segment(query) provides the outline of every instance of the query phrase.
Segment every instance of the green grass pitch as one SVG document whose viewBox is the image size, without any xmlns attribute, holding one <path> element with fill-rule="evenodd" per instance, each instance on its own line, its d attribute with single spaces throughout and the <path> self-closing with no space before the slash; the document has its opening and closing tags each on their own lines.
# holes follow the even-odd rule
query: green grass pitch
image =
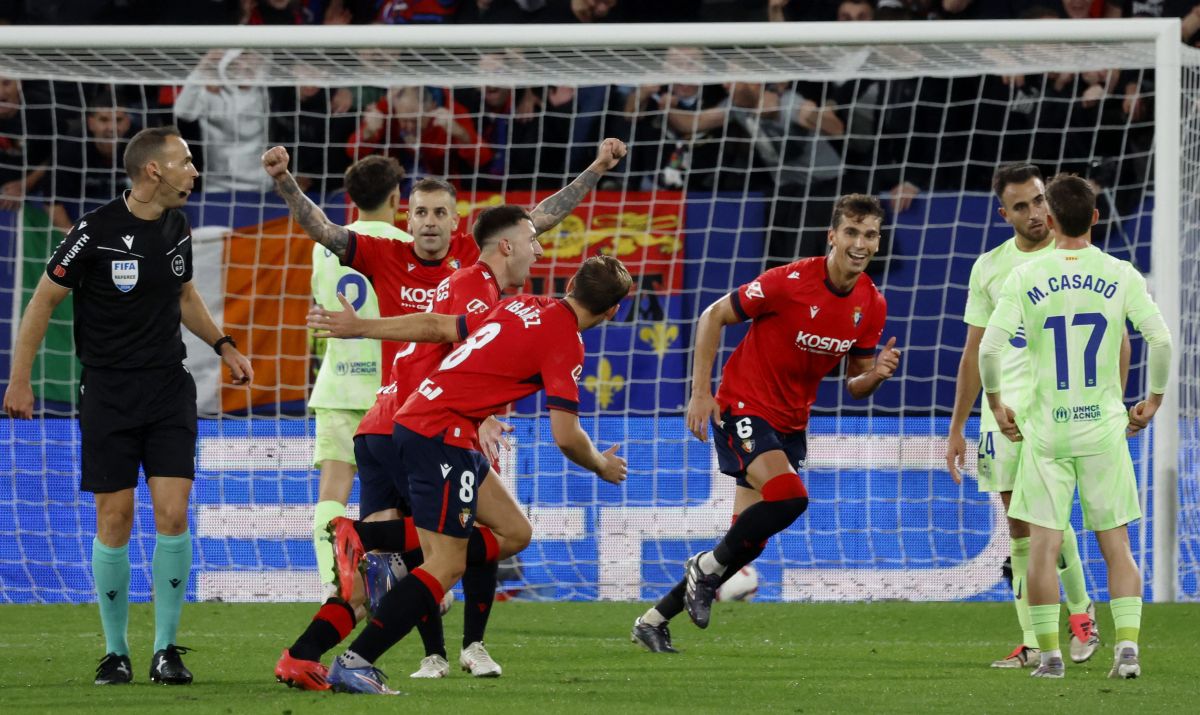
<svg viewBox="0 0 1200 715">
<path fill-rule="evenodd" d="M 505 669 L 502 679 L 476 681 L 456 668 L 447 680 L 410 681 L 422 653 L 415 632 L 378 664 L 406 697 L 390 698 L 301 692 L 275 683 L 272 670 L 281 649 L 289 645 L 315 611 L 311 604 L 187 604 L 179 642 L 196 650 L 185 658 L 197 681 L 186 688 L 154 685 L 147 678 L 152 640 L 152 606 L 139 604 L 132 609 L 130 631 L 135 681 L 131 686 L 94 687 L 91 679 L 103 645 L 95 606 L 0 606 L 0 713 L 232 713 L 407 712 L 455 714 L 628 713 L 950 713 L 1120 713 L 1195 712 L 1200 695 L 1195 676 L 1200 639 L 1200 605 L 1147 605 L 1144 618 L 1143 677 L 1133 681 L 1108 680 L 1113 632 L 1107 604 L 1099 605 L 1098 616 L 1104 644 L 1089 664 L 1069 664 L 1066 681 L 1032 680 L 1025 671 L 991 670 L 988 662 L 1007 653 L 1015 641 L 1015 618 L 1010 604 L 716 604 L 711 628 L 700 632 L 681 615 L 672 626 L 679 655 L 652 655 L 629 643 L 628 629 L 644 604 L 511 602 L 497 604 L 489 632 L 488 648 Z M 450 661 L 455 667 L 461 631 L 461 605 L 446 617 Z"/>
</svg>

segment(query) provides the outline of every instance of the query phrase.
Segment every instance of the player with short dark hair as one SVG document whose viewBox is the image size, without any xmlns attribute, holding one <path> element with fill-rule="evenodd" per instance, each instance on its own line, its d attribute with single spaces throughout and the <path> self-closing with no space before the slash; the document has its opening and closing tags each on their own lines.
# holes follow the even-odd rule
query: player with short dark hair
<svg viewBox="0 0 1200 715">
<path fill-rule="evenodd" d="M 613 484 L 623 482 L 627 468 L 615 445 L 601 454 L 580 426 L 578 418 L 578 379 L 582 371 L 583 347 L 579 332 L 613 317 L 633 280 L 621 262 L 607 255 L 586 259 L 572 280 L 565 300 L 522 295 L 502 301 L 485 314 L 453 316 L 429 314 L 362 322 L 350 311 L 339 315 L 316 309 L 310 315 L 310 326 L 321 331 L 342 324 L 335 334 L 399 338 L 427 342 L 462 342 L 442 359 L 436 372 L 424 379 L 395 415 L 394 441 L 403 463 L 409 497 L 425 560 L 385 595 L 371 622 L 329 671 L 328 680 L 335 690 L 392 695 L 373 663 L 422 619 L 434 613 L 443 593 L 462 577 L 469 555 L 470 535 L 477 521 L 493 526 L 525 519 L 478 447 L 477 430 L 483 419 L 519 399 L 545 389 L 553 437 L 565 456 Z"/>
<path fill-rule="evenodd" d="M 130 567 L 128 553 L 139 468 L 144 470 L 153 505 L 157 536 L 152 565 L 156 631 L 150 678 L 157 683 L 182 684 L 193 682 L 175 639 L 191 570 L 192 546 L 186 513 L 193 480 L 197 429 L 196 386 L 183 362 L 187 354 L 181 338 L 180 324 L 210 345 L 228 366 L 234 383 L 243 384 L 253 379 L 252 365 L 215 323 L 192 282 L 191 228 L 182 209 L 198 175 L 187 145 L 173 126 L 142 130 L 130 140 L 124 159 L 133 187 L 99 209 L 84 215 L 54 252 L 26 310 L 16 343 L 3 409 L 10 417 L 31 418 L 35 408 L 29 373 L 53 310 L 69 293 L 74 292 L 76 350 L 84 369 L 80 384 L 81 488 L 94 494 L 97 532 L 92 548 L 92 569 L 107 650 L 97 669 L 96 685 L 127 683 L 133 680 L 127 638 Z"/>
<path fill-rule="evenodd" d="M 838 198 L 833 213 L 836 221 L 828 232 L 829 256 L 804 259 L 770 270 L 709 306 L 700 317 L 695 342 L 692 391 L 687 410 L 687 426 L 698 439 L 706 442 L 710 423 L 720 470 L 737 481 L 732 527 L 715 549 L 694 555 L 685 564 L 685 577 L 653 607 L 635 620 L 630 638 L 653 652 L 675 652 L 667 623 L 686 607 L 691 620 L 702 629 L 708 626 L 712 601 L 719 585 L 761 554 L 769 538 L 790 526 L 807 509 L 808 495 L 797 470 L 803 469 L 809 411 L 821 380 L 847 356 L 846 387 L 852 398 L 862 399 L 873 393 L 897 368 L 900 355 L 893 337 L 876 357 L 876 348 L 886 320 L 886 302 L 864 271 L 879 247 L 883 210 L 876 198 L 855 193 Z M 711 391 L 711 375 L 723 327 L 751 320 L 749 331 L 726 363 L 715 399 Z"/>
<path fill-rule="evenodd" d="M 326 340 L 321 362 L 308 402 L 315 419 L 313 463 L 320 472 L 317 502 L 313 510 L 313 543 L 321 582 L 328 596 L 335 592 L 333 553 L 327 529 L 330 519 L 344 515 L 357 467 L 352 440 L 361 421 L 375 401 L 375 394 L 390 372 L 390 362 L 384 362 L 382 347 L 376 340 Z M 346 191 L 358 214 L 345 229 L 364 235 L 412 244 L 413 237 L 395 225 L 395 217 L 402 204 L 400 183 L 405 173 L 394 158 L 372 155 L 352 164 L 345 172 Z M 380 316 L 379 300 L 366 276 L 341 263 L 340 258 L 318 243 L 313 243 L 311 291 L 315 302 L 325 307 L 338 308 L 338 293 L 349 295 L 357 309 L 371 318 Z M 450 273 L 451 266 L 423 266 L 412 282 L 432 280 Z M 440 246 L 421 254 L 409 247 L 404 252 L 428 260 L 438 256 Z"/>
<path fill-rule="evenodd" d="M 1137 484 L 1127 438 L 1147 426 L 1160 406 L 1171 377 L 1171 335 L 1147 289 L 1144 277 L 1129 263 L 1103 253 L 1091 244 L 1091 227 L 1098 219 L 1093 188 L 1084 178 L 1060 174 L 1047 185 L 1048 225 L 1055 236 L 1054 251 L 1014 269 L 1005 281 L 980 343 L 980 377 L 998 428 L 1009 441 L 1022 443 L 1020 464 L 1008 514 L 1030 526 L 1028 578 L 1031 623 L 1040 649 L 1040 662 L 1032 677 L 1062 679 L 1066 669 L 1059 646 L 1059 591 L 1054 571 L 1077 489 L 1085 528 L 1094 531 L 1108 569 L 1108 584 L 1116 641 L 1110 678 L 1135 678 L 1141 675 L 1139 651 L 1143 582 L 1130 548 L 1127 524 L 1141 517 Z M 1127 322 L 1144 335 L 1148 346 L 1148 398 L 1125 411 L 1121 367 L 1121 332 Z M 1033 380 L 1024 412 L 1016 412 L 1004 399 L 1008 385 L 1001 379 L 1003 346 L 1024 326 Z"/>
<path fill-rule="evenodd" d="M 355 454 L 369 461 L 366 469 L 359 465 L 363 488 L 359 510 L 370 522 L 334 519 L 343 535 L 352 536 L 368 550 L 377 549 L 386 553 L 368 555 L 368 573 L 382 576 L 371 580 L 370 600 L 378 600 L 394 576 L 403 577 L 404 563 L 419 564 L 422 557 L 411 521 L 391 523 L 406 506 L 406 495 L 390 486 L 398 465 L 391 446 L 392 416 L 433 365 L 419 359 L 425 346 L 406 344 L 392 363 L 391 381 L 377 392 L 375 404 L 363 419 L 354 438 Z M 515 206 L 493 207 L 482 212 L 475 226 L 475 242 L 497 249 L 496 261 L 487 261 L 494 266 L 511 259 L 512 252 L 522 250 L 521 243 L 505 231 L 531 221 L 538 235 L 559 224 L 627 152 L 623 142 L 607 138 L 600 146 L 595 162 L 569 185 L 541 202 L 530 212 Z M 276 668 L 277 679 L 305 689 L 326 689 L 325 670 L 318 659 L 351 631 L 357 618 L 348 592 L 328 600 L 300 639 L 282 656 Z M 495 593 L 497 548 L 488 548 L 486 560 L 473 559 L 463 580 L 463 596 L 469 611 L 464 617 L 463 651 L 459 663 L 477 677 L 498 677 L 501 667 L 492 660 L 482 642 Z M 427 178 L 414 182 L 409 203 L 409 230 L 419 241 L 449 240 L 458 223 L 453 185 L 439 179 Z M 499 298 L 498 288 L 493 296 L 485 284 L 457 281 L 449 285 L 444 280 L 432 294 L 436 311 L 449 310 L 450 302 L 462 300 L 464 306 L 493 305 Z M 427 654 L 414 678 L 444 676 L 445 648 L 440 621 L 420 626 Z M 495 419 L 487 419 L 480 428 L 481 449 L 494 461 L 510 427 Z M 327 230 L 316 214 L 309 216 L 310 234 Z M 507 526 L 515 534 L 528 530 L 527 522 Z M 527 269 L 520 270 L 519 281 L 510 288 L 524 283 Z M 355 579 L 348 576 L 341 581 L 348 589 Z M 448 296 L 442 296 L 442 287 L 454 285 Z M 264 163 L 279 160 L 264 155 Z M 297 198 L 298 208 L 304 212 L 304 203 Z M 531 247 L 540 256 L 540 244 Z M 492 536 L 486 529 L 480 536 Z"/>
<path fill-rule="evenodd" d="M 499 300 L 502 289 L 523 286 L 532 265 L 543 253 L 529 214 L 523 207 L 504 205 L 483 210 L 472 231 L 482 250 L 479 262 L 455 272 L 438 286 L 430 312 L 448 315 L 477 314 L 489 311 Z M 521 550 L 528 541 L 531 527 L 524 518 L 494 529 L 479 524 L 471 534 L 463 592 L 467 605 L 464 615 L 463 653 L 486 662 L 490 675 L 499 676 L 500 669 L 481 646 L 496 588 L 496 572 L 501 542 L 510 545 L 504 554 Z M 377 603 L 395 580 L 423 560 L 411 517 L 393 521 L 354 522 L 344 518 L 334 518 L 330 530 L 342 539 L 353 539 L 361 554 L 364 540 L 370 548 L 388 548 L 391 553 L 381 555 L 382 564 L 368 563 L 365 597 Z M 342 591 L 337 602 L 323 607 L 331 617 L 322 620 L 336 623 L 336 616 L 346 616 L 341 633 L 315 621 L 282 656 L 275 672 L 282 681 L 306 689 L 323 689 L 326 670 L 319 662 L 321 656 L 341 640 L 353 624 L 344 604 L 356 605 L 351 586 L 356 585 L 355 570 L 339 576 Z M 380 514 L 405 504 L 401 511 L 408 512 L 407 485 L 389 434 L 361 433 L 352 439 L 360 480 L 360 510 L 363 515 Z M 410 395 L 422 378 L 433 373 L 452 346 L 446 343 L 418 344 L 406 359 L 406 370 L 395 373 L 392 391 Z M 426 653 L 414 678 L 442 678 L 450 672 L 440 620 L 430 619 L 419 626 Z M 373 573 L 379 568 L 383 581 Z"/>
<path fill-rule="evenodd" d="M 961 483 L 967 448 L 964 433 L 966 421 L 980 392 L 978 349 L 989 318 L 999 300 L 1002 284 L 1017 267 L 1041 258 L 1054 250 L 1054 239 L 1047 221 L 1046 189 L 1039 168 L 1026 162 L 998 166 L 991 185 L 1000 204 L 999 215 L 1012 227 L 1014 236 L 979 257 L 972 266 L 963 318 L 967 325 L 967 335 L 956 379 L 956 397 L 947 438 L 947 469 L 956 483 Z M 1100 641 L 1075 531 L 1067 524 L 1062 543 L 1062 551 L 1057 563 L 1070 614 L 1071 654 L 1076 663 L 1090 659 Z M 1008 669 L 1037 666 L 1038 648 L 1029 613 L 1029 590 L 1026 586 L 1030 544 L 1028 524 L 1010 517 L 1006 520 L 1009 534 L 1013 601 L 1023 640 L 1003 658 L 992 661 L 991 667 Z M 980 492 L 996 492 L 1007 513 L 1019 470 L 1020 448 L 1001 436 L 990 409 L 981 412 L 978 448 L 977 485 Z M 1017 412 L 1024 412 L 1029 399 L 1032 380 L 1024 328 L 1003 350 L 1003 378 L 1005 393 Z M 1129 345 L 1125 339 L 1121 355 L 1123 372 L 1127 369 Z"/>
</svg>

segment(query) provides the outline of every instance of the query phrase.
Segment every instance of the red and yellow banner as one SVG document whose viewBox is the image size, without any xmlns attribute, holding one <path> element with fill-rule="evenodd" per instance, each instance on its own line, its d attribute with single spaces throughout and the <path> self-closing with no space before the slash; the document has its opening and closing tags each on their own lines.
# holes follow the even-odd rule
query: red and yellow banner
<svg viewBox="0 0 1200 715">
<path fill-rule="evenodd" d="M 225 308 L 219 319 L 253 362 L 256 375 L 253 388 L 223 386 L 221 393 L 222 411 L 244 411 L 254 406 L 306 400 L 309 384 L 309 352 L 305 317 L 311 302 L 311 239 L 287 217 L 233 230 L 225 245 Z M 620 257 L 633 275 L 640 290 L 676 294 L 683 289 L 683 233 L 685 202 L 680 192 L 633 193 L 595 192 L 557 227 L 541 236 L 545 257 L 534 265 L 527 291 L 539 294 L 561 294 L 582 260 L 601 253 Z M 479 211 L 507 202 L 531 208 L 554 192 L 460 195 L 458 209 L 466 228 L 472 225 Z M 404 215 L 396 217 L 398 226 L 406 226 Z"/>
</svg>

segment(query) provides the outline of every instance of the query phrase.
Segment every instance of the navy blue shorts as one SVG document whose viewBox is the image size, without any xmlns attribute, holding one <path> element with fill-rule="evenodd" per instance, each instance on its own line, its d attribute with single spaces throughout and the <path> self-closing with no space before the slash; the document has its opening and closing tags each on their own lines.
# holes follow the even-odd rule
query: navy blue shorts
<svg viewBox="0 0 1200 715">
<path fill-rule="evenodd" d="M 397 509 L 404 515 L 410 514 L 407 496 L 407 481 L 391 437 L 387 435 L 365 434 L 354 436 L 353 444 L 360 485 L 360 518 L 388 509 Z"/>
<path fill-rule="evenodd" d="M 488 461 L 480 452 L 445 444 L 441 438 L 425 437 L 397 424 L 393 433 L 394 443 L 408 481 L 408 493 L 414 524 L 419 528 L 460 538 L 468 538 L 474 526 L 479 488 L 491 469 Z"/>
<path fill-rule="evenodd" d="M 778 433 L 765 419 L 751 415 L 734 415 L 727 412 L 722 414 L 724 427 L 711 422 L 716 455 L 720 472 L 735 478 L 738 486 L 754 489 L 746 480 L 746 469 L 759 455 L 772 450 L 782 450 L 798 473 L 803 470 L 807 452 L 806 431 L 787 434 Z"/>
</svg>

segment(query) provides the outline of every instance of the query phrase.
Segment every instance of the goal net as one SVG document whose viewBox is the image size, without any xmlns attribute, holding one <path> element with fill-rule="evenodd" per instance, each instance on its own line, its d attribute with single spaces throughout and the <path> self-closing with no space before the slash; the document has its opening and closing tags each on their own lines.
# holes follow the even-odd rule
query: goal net
<svg viewBox="0 0 1200 715">
<path fill-rule="evenodd" d="M 502 478 L 534 523 L 534 543 L 502 571 L 504 591 L 530 599 L 655 599 L 676 583 L 687 555 L 710 546 L 729 525 L 734 483 L 718 473 L 711 445 L 691 438 L 684 424 L 695 321 L 705 306 L 775 265 L 822 253 L 833 200 L 848 191 L 879 195 L 888 207 L 883 247 L 869 271 L 890 303 L 887 329 L 904 351 L 901 370 L 868 401 L 851 401 L 836 374 L 824 382 L 811 424 L 805 480 L 813 500 L 804 518 L 771 541 L 756 564 L 762 600 L 1003 600 L 1010 597 L 1000 569 L 1010 548 L 1000 505 L 976 489 L 973 458 L 961 487 L 950 479 L 943 456 L 965 328 L 961 317 L 974 258 L 1012 235 L 988 190 L 992 171 L 1002 162 L 1031 161 L 1047 175 L 1071 170 L 1096 184 L 1101 214 L 1096 243 L 1146 272 L 1176 338 L 1181 381 L 1151 430 L 1131 441 L 1146 516 L 1130 532 L 1152 599 L 1200 598 L 1200 459 L 1197 258 L 1200 254 L 1200 52 L 1179 46 L 1173 22 L 966 23 L 502 28 L 112 28 L 104 33 L 0 27 L 0 375 L 8 373 L 20 315 L 65 227 L 125 188 L 117 138 L 145 126 L 178 122 L 202 164 L 202 185 L 187 204 L 195 246 L 195 282 L 216 318 L 254 360 L 257 382 L 248 389 L 224 385 L 213 352 L 184 332 L 202 413 L 191 521 L 196 567 L 188 596 L 198 600 L 306 600 L 319 598 L 310 527 L 319 479 L 311 464 L 313 423 L 305 404 L 321 349 L 305 331 L 312 243 L 288 217 L 256 159 L 269 144 L 288 146 L 299 181 L 336 222 L 351 220 L 340 174 L 355 157 L 386 151 L 400 159 L 411 177 L 442 176 L 456 183 L 463 221 L 496 202 L 534 205 L 586 168 L 603 136 L 626 140 L 631 153 L 562 224 L 542 236 L 545 253 L 528 289 L 558 295 L 581 259 L 604 251 L 624 259 L 638 286 L 615 320 L 584 334 L 588 358 L 580 381 L 582 425 L 600 445 L 619 443 L 629 462 L 629 481 L 614 487 L 567 463 L 553 443 L 542 403 L 530 398 L 513 406 L 514 448 L 502 461 Z M 56 313 L 32 374 L 40 411 L 34 421 L 0 420 L 0 603 L 92 601 L 89 553 L 96 520 L 91 498 L 79 491 L 79 438 L 74 416 L 78 380 L 68 300 Z M 134 528 L 132 598 L 149 599 L 154 526 L 143 483 Z M 1094 597 L 1107 598 L 1105 568 L 1092 534 L 1080 546 Z M 1135 334 L 1128 398 L 1145 392 L 1144 348 Z M 720 364 L 745 332 L 727 328 Z M 969 446 L 978 435 L 977 411 L 966 426 Z"/>
</svg>

